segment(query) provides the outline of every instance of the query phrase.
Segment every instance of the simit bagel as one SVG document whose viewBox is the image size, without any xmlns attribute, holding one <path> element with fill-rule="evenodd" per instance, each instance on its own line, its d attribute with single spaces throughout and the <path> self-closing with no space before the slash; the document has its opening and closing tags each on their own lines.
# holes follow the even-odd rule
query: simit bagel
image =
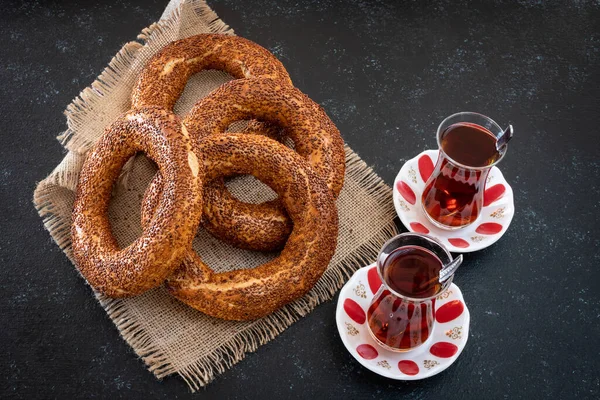
<svg viewBox="0 0 600 400">
<path fill-rule="evenodd" d="M 177 100 L 182 93 L 189 78 L 194 74 L 204 70 L 215 69 L 224 71 L 236 78 L 247 78 L 262 77 L 280 80 L 291 85 L 290 77 L 281 62 L 267 50 L 252 41 L 236 36 L 217 34 L 201 34 L 172 42 L 166 46 L 149 60 L 140 75 L 132 93 L 132 108 L 153 105 L 159 106 L 172 110 Z"/>
<path fill-rule="evenodd" d="M 206 179 L 211 180 L 234 174 L 251 174 L 270 186 L 276 191 L 294 224 L 292 232 L 279 257 L 253 269 L 241 269 L 229 272 L 215 273 L 206 265 L 194 251 L 188 252 L 181 267 L 167 280 L 167 288 L 172 295 L 187 304 L 211 316 L 231 320 L 249 320 L 259 318 L 302 296 L 312 288 L 324 272 L 335 251 L 337 241 L 338 223 L 337 211 L 333 195 L 322 178 L 318 176 L 308 163 L 294 151 L 271 139 L 255 135 L 232 134 L 210 136 L 198 143 L 196 151 L 206 169 Z"/>
<path fill-rule="evenodd" d="M 73 255 L 79 270 L 93 288 L 111 297 L 120 297 L 136 295 L 161 284 L 180 264 L 184 256 L 189 249 L 201 217 L 202 183 L 204 171 L 192 149 L 191 141 L 181 134 L 181 122 L 177 116 L 161 108 L 149 107 L 130 111 L 116 120 L 106 131 L 87 158 L 80 173 L 73 213 L 72 238 Z M 107 214 L 113 184 L 126 161 L 138 151 L 144 151 L 157 165 L 164 178 L 164 189 L 159 197 L 155 215 L 146 225 L 142 236 L 121 250 L 112 234 Z"/>
<path fill-rule="evenodd" d="M 321 108 L 296 88 L 268 79 L 245 79 L 228 82 L 197 103 L 183 121 L 183 132 L 193 140 L 213 135 L 222 135 L 230 124 L 236 121 L 253 118 L 275 124 L 285 129 L 285 133 L 294 143 L 297 152 L 305 158 L 318 175 L 324 179 L 334 196 L 338 195 L 343 185 L 345 168 L 344 146 L 339 131 Z M 227 190 L 221 178 L 206 185 L 203 218 L 204 225 L 213 235 L 239 247 L 265 251 L 281 249 L 284 245 L 291 228 L 290 220 L 277 200 L 260 204 L 248 204 L 235 199 Z M 150 215 L 160 193 L 161 177 L 157 174 L 152 182 L 142 203 L 144 219 Z"/>
</svg>

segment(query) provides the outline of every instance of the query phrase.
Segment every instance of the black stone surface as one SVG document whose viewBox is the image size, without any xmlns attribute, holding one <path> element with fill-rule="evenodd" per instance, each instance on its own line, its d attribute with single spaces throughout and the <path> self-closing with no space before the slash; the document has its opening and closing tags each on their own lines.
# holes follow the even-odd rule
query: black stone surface
<svg viewBox="0 0 600 400">
<path fill-rule="evenodd" d="M 66 154 L 54 137 L 65 128 L 64 107 L 86 86 L 91 83 L 121 46 L 161 15 L 167 1 L 140 0 L 80 2 L 58 1 L 3 1 L 0 14 L 0 121 L 0 222 L 0 316 L 0 397 L 5 398 L 400 398 L 422 399 L 549 398 L 599 398 L 600 341 L 599 166 L 600 87 L 600 4 L 596 1 L 560 2 L 523 1 L 347 2 L 319 1 L 210 1 L 211 5 L 236 32 L 269 48 L 284 62 L 297 86 L 325 107 L 347 141 L 390 185 L 403 161 L 434 145 L 435 128 L 444 117 L 457 111 L 474 110 L 491 116 L 502 124 L 514 123 L 517 136 L 500 168 L 513 187 L 517 211 L 511 227 L 501 241 L 487 249 L 468 256 L 456 279 L 471 311 L 471 339 L 457 362 L 442 374 L 421 382 L 398 382 L 382 378 L 363 368 L 348 354 L 339 339 L 334 322 L 335 299 L 323 305 L 193 396 L 178 376 L 157 381 L 125 343 L 77 273 L 46 232 L 32 204 L 32 190 Z"/>
</svg>

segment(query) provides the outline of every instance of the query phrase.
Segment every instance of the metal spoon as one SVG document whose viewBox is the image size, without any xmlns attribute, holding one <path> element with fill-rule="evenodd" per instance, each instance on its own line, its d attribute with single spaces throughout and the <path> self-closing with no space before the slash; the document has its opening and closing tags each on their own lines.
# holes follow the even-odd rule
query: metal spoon
<svg viewBox="0 0 600 400">
<path fill-rule="evenodd" d="M 499 152 L 512 138 L 514 133 L 513 126 L 509 125 L 500 135 L 497 139 L 496 144 L 496 148 Z"/>
<path fill-rule="evenodd" d="M 439 276 L 432 279 L 420 285 L 424 290 L 436 281 L 442 283 L 451 277 L 455 272 L 461 264 L 463 260 L 463 255 L 461 254 L 449 263 L 443 266 L 443 267 L 440 271 Z"/>
<path fill-rule="evenodd" d="M 463 260 L 463 255 L 461 254 L 449 263 L 443 266 L 445 267 L 440 271 L 439 278 L 439 282 L 442 283 L 451 277 L 456 271 L 461 264 Z"/>
</svg>

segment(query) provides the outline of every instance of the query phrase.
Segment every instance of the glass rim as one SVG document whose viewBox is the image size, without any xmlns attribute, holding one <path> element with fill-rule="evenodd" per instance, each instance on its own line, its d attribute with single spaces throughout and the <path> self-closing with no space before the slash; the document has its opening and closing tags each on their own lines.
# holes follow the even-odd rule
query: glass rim
<svg viewBox="0 0 600 400">
<path fill-rule="evenodd" d="M 499 124 L 489 117 L 480 113 L 467 111 L 461 112 L 455 113 L 445 118 L 438 126 L 436 134 L 436 139 L 439 151 L 446 158 L 452 163 L 457 166 L 465 169 L 482 171 L 490 169 L 500 162 L 505 156 L 508 145 L 503 146 L 504 150 L 500 154 L 499 158 L 491 164 L 483 167 L 476 167 L 463 164 L 450 157 L 443 149 L 441 143 L 442 126 L 449 120 L 457 117 L 461 115 L 471 115 L 483 118 L 497 127 L 501 133 L 502 129 Z M 474 122 L 469 122 L 488 130 L 490 130 L 479 124 Z M 495 136 L 497 135 L 493 132 L 492 132 Z M 462 122 L 468 122 L 467 120 Z"/>
<path fill-rule="evenodd" d="M 435 294 L 431 296 L 422 298 L 409 296 L 399 293 L 390 287 L 385 280 L 382 274 L 382 269 L 380 263 L 380 256 L 383 251 L 391 242 L 399 237 L 415 236 L 424 239 L 428 240 L 439 246 L 442 251 L 447 255 L 450 260 L 450 262 L 454 260 L 453 256 L 448 249 L 444 246 L 442 242 L 432 236 L 415 232 L 406 232 L 394 236 L 386 241 L 382 246 L 378 254 L 376 262 L 377 271 L 381 281 L 384 286 L 388 290 L 394 295 L 400 298 L 415 302 L 421 302 L 431 300 L 439 296 L 448 290 L 453 281 L 453 276 L 447 279 L 442 285 L 441 289 Z M 429 252 L 431 251 L 421 246 L 414 245 L 412 246 L 420 247 Z M 440 259 L 442 263 L 442 267 L 444 267 L 444 262 Z M 434 253 L 435 257 L 440 258 Z M 400 248 L 405 246 L 401 246 Z"/>
</svg>

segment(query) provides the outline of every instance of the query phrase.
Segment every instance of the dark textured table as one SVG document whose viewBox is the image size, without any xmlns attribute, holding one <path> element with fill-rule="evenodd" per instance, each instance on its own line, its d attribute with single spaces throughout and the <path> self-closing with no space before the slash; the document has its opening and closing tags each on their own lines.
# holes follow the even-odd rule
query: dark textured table
<svg viewBox="0 0 600 400">
<path fill-rule="evenodd" d="M 167 1 L 127 0 L 123 2 L 101 0 L 93 2 L 57 1 L 3 1 L 0 16 L 1 147 L 0 171 L 1 352 L 0 357 L 1 397 L 32 398 L 374 398 L 599 398 L 600 309 L 599 200 L 600 54 L 600 3 L 591 1 L 545 4 L 539 1 L 423 2 L 374 1 L 320 2 L 278 1 L 276 5 L 261 1 L 211 2 L 216 12 L 240 34 L 273 51 L 287 67 L 296 85 L 325 107 L 347 141 L 390 185 L 403 162 L 435 144 L 435 128 L 444 117 L 457 111 L 474 110 L 491 116 L 503 125 L 513 123 L 517 134 L 501 169 L 515 191 L 516 214 L 509 231 L 496 245 L 468 256 L 456 279 L 471 311 L 471 339 L 457 362 L 442 374 L 421 382 L 400 382 L 384 379 L 363 368 L 348 354 L 339 339 L 334 320 L 335 300 L 326 303 L 193 396 L 178 376 L 157 381 L 125 343 L 73 267 L 46 232 L 31 202 L 34 185 L 46 176 L 66 153 L 54 137 L 65 128 L 64 107 L 100 73 L 115 52 L 146 26 L 159 18 Z"/>
</svg>

